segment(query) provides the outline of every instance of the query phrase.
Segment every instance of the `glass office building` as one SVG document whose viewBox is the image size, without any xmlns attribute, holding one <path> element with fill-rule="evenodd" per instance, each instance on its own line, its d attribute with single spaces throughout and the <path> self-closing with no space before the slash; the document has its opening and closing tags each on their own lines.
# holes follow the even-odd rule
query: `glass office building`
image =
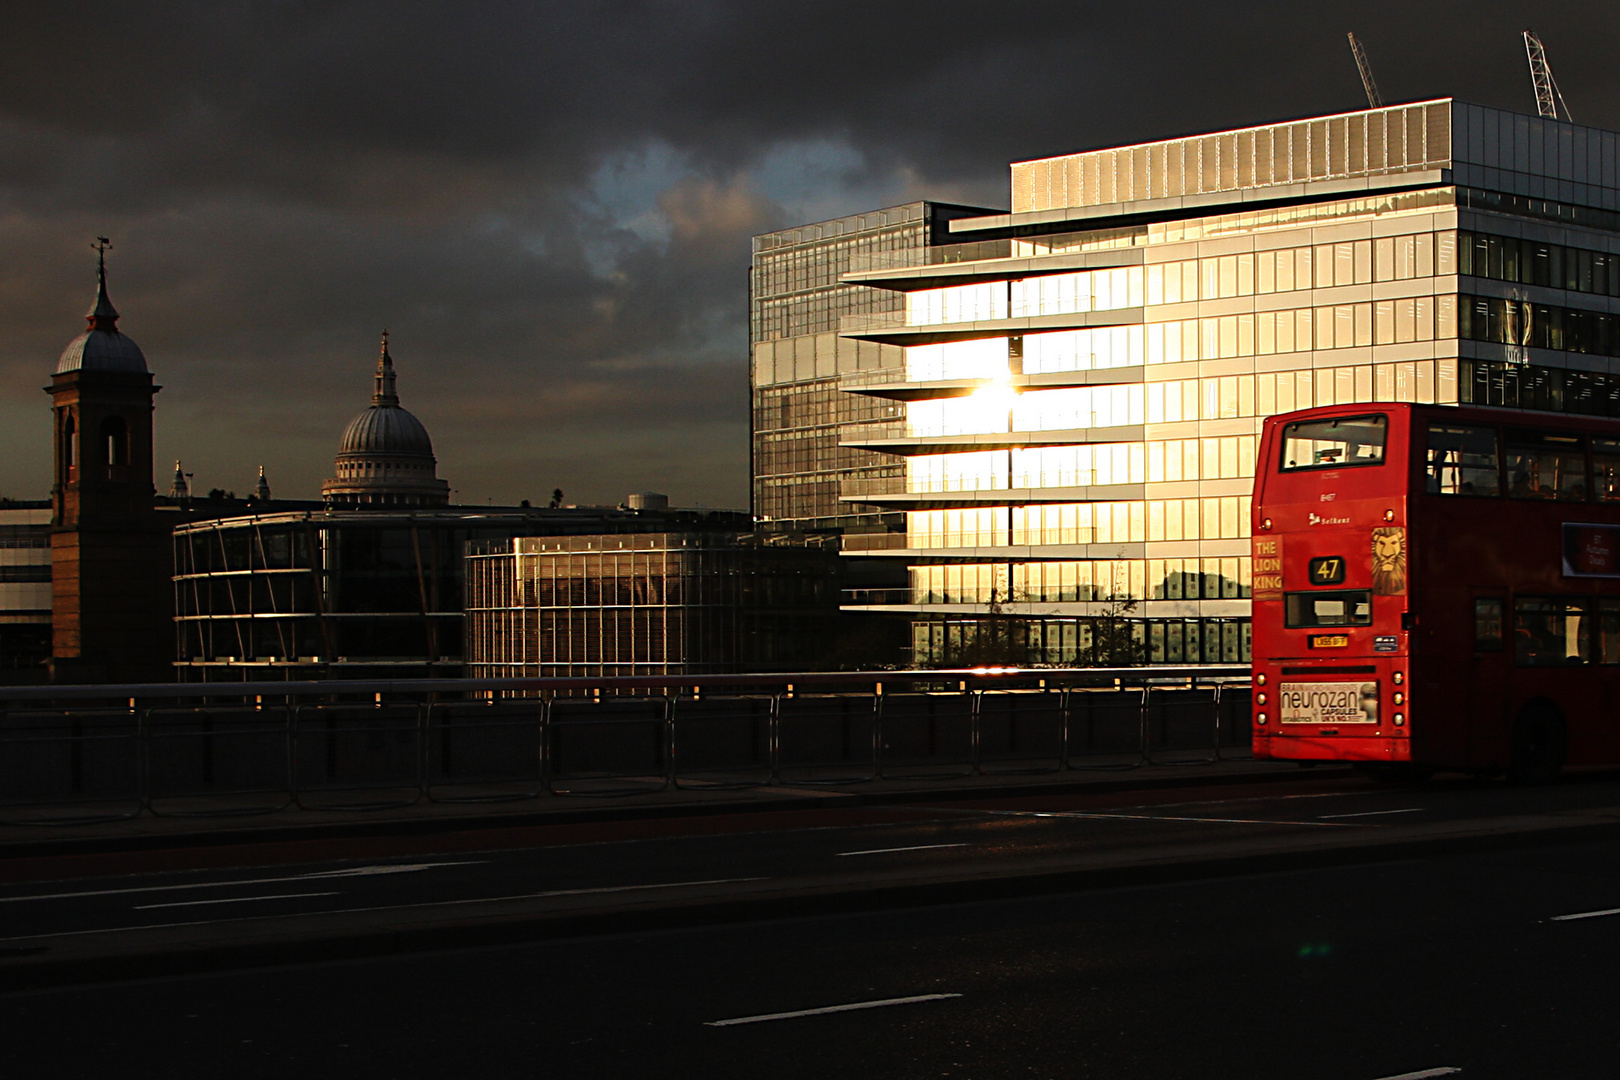
<svg viewBox="0 0 1620 1080">
<path fill-rule="evenodd" d="M 51 510 L 49 502 L 0 499 L 0 685 L 47 681 L 52 634 L 52 589 Z"/>
<path fill-rule="evenodd" d="M 903 528 L 902 515 L 879 506 L 850 504 L 841 500 L 842 479 L 884 480 L 902 477 L 905 466 L 895 458 L 848 445 L 848 435 L 867 426 L 897 427 L 904 422 L 903 408 L 889 400 L 841 393 L 840 376 L 901 367 L 904 353 L 898 346 L 838 335 L 841 317 L 902 312 L 903 296 L 843 280 L 845 272 L 878 264 L 918 263 L 924 250 L 944 238 L 951 219 L 989 212 L 984 209 L 918 202 L 766 234 L 754 238 L 750 282 L 752 510 L 764 529 L 776 532 Z"/>
<path fill-rule="evenodd" d="M 801 546 L 768 545 L 738 534 L 674 532 L 653 534 L 522 538 L 471 544 L 467 560 L 467 667 L 470 677 L 592 677 L 802 670 L 822 662 L 839 619 L 837 553 Z"/>
<path fill-rule="evenodd" d="M 916 665 L 948 664 L 966 657 L 995 625 L 1012 663 L 1071 663 L 1095 655 L 1100 634 L 1129 645 L 1111 658 L 1158 663 L 1235 662 L 1249 659 L 1249 501 L 1259 429 L 1266 415 L 1321 404 L 1382 401 L 1463 402 L 1620 416 L 1620 135 L 1562 122 L 1439 100 L 1012 164 L 1011 212 L 950 220 L 950 244 L 845 273 L 841 281 L 888 298 L 841 318 L 841 341 L 900 349 L 900 361 L 840 375 L 841 392 L 904 411 L 902 419 L 842 441 L 895 464 L 843 473 L 841 500 L 859 512 L 905 514 L 905 537 L 858 552 L 906 565 L 908 587 L 851 595 L 848 609 L 908 614 Z"/>
</svg>

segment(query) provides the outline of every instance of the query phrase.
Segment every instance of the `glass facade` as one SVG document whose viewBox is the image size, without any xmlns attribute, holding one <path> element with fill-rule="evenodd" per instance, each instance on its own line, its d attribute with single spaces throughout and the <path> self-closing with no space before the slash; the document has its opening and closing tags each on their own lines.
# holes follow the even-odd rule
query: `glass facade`
<svg viewBox="0 0 1620 1080">
<path fill-rule="evenodd" d="M 692 674 L 805 669 L 823 660 L 837 619 L 838 557 L 813 548 L 763 545 L 737 535 L 670 533 L 513 539 L 472 544 L 467 561 L 467 667 L 470 677 L 545 677 Z"/>
<path fill-rule="evenodd" d="M 52 643 L 52 586 L 51 513 L 49 501 L 0 500 L 0 684 L 46 682 Z"/>
<path fill-rule="evenodd" d="M 174 530 L 177 663 L 179 681 L 276 679 L 460 677 L 464 672 L 466 550 L 469 544 L 509 539 L 515 536 L 668 530 L 673 521 L 695 531 L 746 527 L 746 519 L 737 513 L 678 511 L 646 514 L 632 511 L 449 509 L 413 512 L 355 511 L 298 512 L 201 520 Z"/>
<path fill-rule="evenodd" d="M 908 613 L 916 666 L 962 663 L 1225 662 L 1248 660 L 1249 508 L 1257 436 L 1265 416 L 1308 406 L 1356 402 L 1480 403 L 1620 416 L 1620 183 L 1614 134 L 1444 100 L 1012 165 L 1012 213 L 951 222 L 949 234 L 971 257 L 852 272 L 845 281 L 891 296 L 887 304 L 843 317 L 842 339 L 901 350 L 899 363 L 841 378 L 845 393 L 903 409 L 903 420 L 846 437 L 845 446 L 891 456 L 902 468 L 883 475 L 844 473 L 843 501 L 906 516 L 906 537 L 873 554 L 908 567 L 909 586 L 849 595 L 851 609 Z"/>
<path fill-rule="evenodd" d="M 904 311 L 904 296 L 843 281 L 850 269 L 921 264 L 951 219 L 987 212 L 982 209 L 918 202 L 754 237 L 750 281 L 750 328 L 752 411 L 752 513 L 771 531 L 836 531 L 854 525 L 870 529 L 899 528 L 900 518 L 879 508 L 854 506 L 840 501 L 841 478 L 877 479 L 902 475 L 903 468 L 891 458 L 843 445 L 851 429 L 899 425 L 904 410 L 886 400 L 841 393 L 840 376 L 897 367 L 903 362 L 899 347 L 838 337 L 841 318 Z M 1006 241 L 971 252 L 1006 254 Z"/>
</svg>

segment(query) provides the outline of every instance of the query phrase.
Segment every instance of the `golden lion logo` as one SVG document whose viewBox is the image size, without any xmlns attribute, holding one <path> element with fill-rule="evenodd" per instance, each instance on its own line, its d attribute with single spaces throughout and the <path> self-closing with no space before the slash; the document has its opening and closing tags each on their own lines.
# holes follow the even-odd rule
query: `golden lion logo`
<svg viewBox="0 0 1620 1080">
<path fill-rule="evenodd" d="M 1372 529 L 1371 541 L 1372 592 L 1377 595 L 1404 595 L 1406 591 L 1406 568 L 1405 531 L 1403 527 L 1387 526 Z"/>
</svg>

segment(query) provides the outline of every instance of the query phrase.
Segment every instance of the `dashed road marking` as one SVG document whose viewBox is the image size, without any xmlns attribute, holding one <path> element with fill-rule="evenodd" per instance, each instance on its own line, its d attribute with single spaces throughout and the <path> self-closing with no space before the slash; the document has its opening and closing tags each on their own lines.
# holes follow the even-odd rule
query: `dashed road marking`
<svg viewBox="0 0 1620 1080">
<path fill-rule="evenodd" d="M 1368 817 L 1375 816 L 1401 814 L 1423 811 L 1427 808 L 1404 808 L 1397 809 L 1323 815 L 1319 815 L 1319 820 Z"/>
<path fill-rule="evenodd" d="M 277 877 L 180 883 L 175 884 L 2 897 L 0 903 L 61 899 L 207 888 L 217 888 L 353 877 L 364 877 L 417 872 L 439 867 L 485 864 L 486 860 L 466 860 L 439 862 L 403 864 L 382 864 Z"/>
<path fill-rule="evenodd" d="M 722 1027 L 877 1008 L 962 997 L 960 993 L 938 993 L 854 1003 L 800 1010 L 735 1018 L 705 1022 L 705 1026 Z"/>
<path fill-rule="evenodd" d="M 835 853 L 835 857 L 856 856 L 900 852 L 942 849 L 969 846 L 965 843 L 945 843 L 939 844 L 916 845 L 899 847 L 841 852 Z"/>
<path fill-rule="evenodd" d="M 0 943 L 5 943 L 88 936 L 137 931 L 172 929 L 246 922 L 266 922 L 278 920 L 396 911 L 603 893 L 614 893 L 770 880 L 765 877 L 743 877 L 737 878 L 547 891 L 507 896 L 485 897 L 341 909 L 224 919 L 113 927 L 23 935 L 0 938 Z"/>
<path fill-rule="evenodd" d="M 245 902 L 342 895 L 339 891 L 315 892 L 287 894 L 275 894 L 247 897 L 219 898 L 215 899 L 165 903 L 135 906 L 133 910 L 152 910 L 156 909 L 237 903 Z"/>
<path fill-rule="evenodd" d="M 1585 912 L 1568 914 L 1550 917 L 1550 921 L 1571 921 L 1616 915 L 1620 915 L 1620 908 L 1612 908 Z"/>
</svg>

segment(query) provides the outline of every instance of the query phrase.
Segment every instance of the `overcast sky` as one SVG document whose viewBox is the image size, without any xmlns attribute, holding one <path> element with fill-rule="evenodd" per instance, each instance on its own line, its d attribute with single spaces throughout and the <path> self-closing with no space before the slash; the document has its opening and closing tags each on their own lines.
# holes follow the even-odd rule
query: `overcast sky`
<svg viewBox="0 0 1620 1080">
<path fill-rule="evenodd" d="M 1345 31 L 1363 39 L 1387 102 L 1450 96 L 1534 113 L 1520 31 L 1532 17 L 1577 121 L 1620 128 L 1620 5 L 1594 4 L 1307 3 L 865 2 L 302 2 L 6 3 L 0 33 L 0 496 L 44 498 L 49 484 L 48 377 L 93 297 L 95 235 L 109 236 L 111 295 L 158 379 L 157 446 L 160 490 L 180 457 L 198 486 L 249 490 L 262 463 L 278 496 L 316 498 L 346 420 L 367 406 L 379 331 L 389 329 L 402 400 L 430 429 L 443 476 L 465 503 L 539 501 L 560 486 L 571 502 L 617 502 L 631 490 L 664 490 L 677 505 L 747 506 L 746 274 L 751 234 L 926 197 L 1005 207 L 1009 161 L 1364 106 Z"/>
</svg>

